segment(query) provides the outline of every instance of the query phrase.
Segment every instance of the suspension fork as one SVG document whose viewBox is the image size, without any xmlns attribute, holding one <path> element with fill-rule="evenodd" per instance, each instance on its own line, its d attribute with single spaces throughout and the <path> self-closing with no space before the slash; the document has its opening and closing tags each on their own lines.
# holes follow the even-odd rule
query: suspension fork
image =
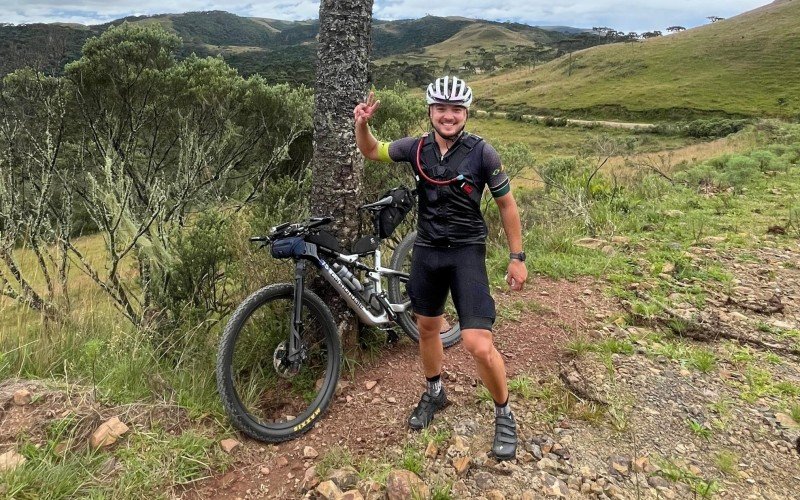
<svg viewBox="0 0 800 500">
<path fill-rule="evenodd" d="M 292 313 L 291 332 L 288 349 L 287 360 L 293 363 L 299 361 L 297 358 L 301 355 L 302 344 L 301 337 L 303 332 L 302 311 L 306 261 L 297 259 L 295 268 L 293 309 Z"/>
</svg>

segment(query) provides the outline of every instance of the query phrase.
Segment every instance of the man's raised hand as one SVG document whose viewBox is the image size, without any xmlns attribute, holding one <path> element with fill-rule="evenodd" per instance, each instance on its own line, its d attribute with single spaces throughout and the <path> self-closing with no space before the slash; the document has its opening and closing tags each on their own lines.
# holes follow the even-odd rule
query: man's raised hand
<svg viewBox="0 0 800 500">
<path fill-rule="evenodd" d="M 356 125 L 361 125 L 367 123 L 371 118 L 380 105 L 380 101 L 375 99 L 374 92 L 370 91 L 365 103 L 359 103 L 354 109 L 354 116 Z"/>
</svg>

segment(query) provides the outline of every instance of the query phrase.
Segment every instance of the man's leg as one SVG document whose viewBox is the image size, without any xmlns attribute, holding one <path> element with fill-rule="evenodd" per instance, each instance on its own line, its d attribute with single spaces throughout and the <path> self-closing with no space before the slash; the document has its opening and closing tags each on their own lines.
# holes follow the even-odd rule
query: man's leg
<svg viewBox="0 0 800 500">
<path fill-rule="evenodd" d="M 466 349 L 473 357 L 476 362 L 478 373 L 482 381 L 489 391 L 496 403 L 503 403 L 508 401 L 508 390 L 504 362 L 500 354 L 493 345 L 492 331 L 477 329 L 464 329 L 462 333 L 462 341 Z"/>
<path fill-rule="evenodd" d="M 465 347 L 475 360 L 480 378 L 489 391 L 495 403 L 495 435 L 492 447 L 492 451 L 497 458 L 503 460 L 515 458 L 517 443 L 516 422 L 508 405 L 508 392 L 505 368 L 503 359 L 493 344 L 491 330 L 469 328 L 462 331 L 462 338 Z"/>
<path fill-rule="evenodd" d="M 443 354 L 443 346 L 440 335 L 443 316 L 432 317 L 416 315 L 419 334 L 419 348 L 425 376 L 429 378 L 441 375 Z"/>
<path fill-rule="evenodd" d="M 448 402 L 441 380 L 441 375 L 443 352 L 443 346 L 440 336 L 442 321 L 442 316 L 422 316 L 417 314 L 417 322 L 420 338 L 419 344 L 420 354 L 427 383 L 427 388 L 408 420 L 409 426 L 413 429 L 418 430 L 428 426 L 432 420 L 436 412 L 446 406 Z"/>
</svg>

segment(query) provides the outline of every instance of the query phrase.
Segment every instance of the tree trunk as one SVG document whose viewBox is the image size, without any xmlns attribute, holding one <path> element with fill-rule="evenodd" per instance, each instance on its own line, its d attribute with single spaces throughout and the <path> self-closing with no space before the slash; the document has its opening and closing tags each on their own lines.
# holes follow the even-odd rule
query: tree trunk
<svg viewBox="0 0 800 500">
<path fill-rule="evenodd" d="M 371 45 L 372 0 L 322 0 L 320 6 L 320 19 L 317 72 L 315 90 L 313 178 L 312 182 L 311 215 L 331 215 L 335 218 L 334 228 L 337 236 L 348 248 L 360 231 L 357 209 L 361 201 L 361 188 L 364 162 L 355 145 L 353 111 L 356 104 L 364 100 L 367 89 L 369 56 Z M 327 303 L 331 306 L 346 345 L 353 345 L 357 330 L 357 321 L 341 300 L 333 296 Z M 324 292 L 327 299 L 332 295 Z"/>
</svg>

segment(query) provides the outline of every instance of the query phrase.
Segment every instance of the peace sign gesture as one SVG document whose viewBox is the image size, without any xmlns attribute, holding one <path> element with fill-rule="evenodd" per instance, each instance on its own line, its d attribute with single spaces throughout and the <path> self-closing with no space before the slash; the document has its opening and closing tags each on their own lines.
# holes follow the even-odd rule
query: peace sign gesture
<svg viewBox="0 0 800 500">
<path fill-rule="evenodd" d="M 371 118 L 380 105 L 380 101 L 375 99 L 374 92 L 370 91 L 368 96 L 366 102 L 357 104 L 354 110 L 355 123 L 357 126 L 366 124 Z"/>
</svg>

